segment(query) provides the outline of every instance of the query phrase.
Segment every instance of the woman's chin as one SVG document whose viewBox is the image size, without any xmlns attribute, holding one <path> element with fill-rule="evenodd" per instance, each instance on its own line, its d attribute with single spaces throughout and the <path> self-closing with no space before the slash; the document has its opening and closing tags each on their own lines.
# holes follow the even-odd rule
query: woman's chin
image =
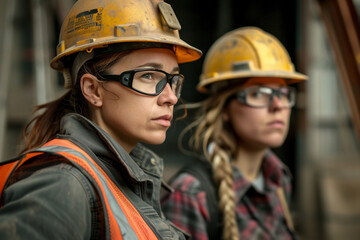
<svg viewBox="0 0 360 240">
<path fill-rule="evenodd" d="M 164 136 L 154 136 L 151 138 L 146 139 L 145 138 L 144 143 L 152 145 L 159 145 L 163 143 L 164 143 L 165 139 L 166 139 L 166 135 L 162 135 Z"/>
<path fill-rule="evenodd" d="M 280 139 L 274 139 L 274 140 L 269 142 L 268 144 L 270 148 L 277 148 L 282 146 L 284 142 L 284 139 L 282 138 Z"/>
</svg>

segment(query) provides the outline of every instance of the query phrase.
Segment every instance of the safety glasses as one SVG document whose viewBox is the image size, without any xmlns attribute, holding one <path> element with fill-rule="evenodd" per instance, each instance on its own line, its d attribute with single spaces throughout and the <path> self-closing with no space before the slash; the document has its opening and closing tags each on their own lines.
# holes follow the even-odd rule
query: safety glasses
<svg viewBox="0 0 360 240">
<path fill-rule="evenodd" d="M 295 98 L 296 90 L 293 88 L 288 86 L 284 87 L 281 87 L 277 89 L 272 88 L 263 86 L 253 86 L 255 87 L 250 87 L 236 93 L 235 96 L 238 101 L 246 105 L 251 107 L 258 108 L 267 107 L 271 105 L 273 101 L 275 96 L 276 96 L 281 103 L 283 108 L 292 108 L 295 104 Z"/>
<path fill-rule="evenodd" d="M 115 81 L 119 82 L 124 86 L 142 94 L 146 95 L 155 96 L 160 94 L 165 88 L 168 82 L 175 96 L 178 98 L 180 97 L 181 89 L 184 77 L 182 74 L 170 74 L 164 71 L 157 69 L 148 69 L 136 69 L 124 72 L 119 75 L 109 75 L 105 74 L 100 76 L 105 80 Z"/>
</svg>

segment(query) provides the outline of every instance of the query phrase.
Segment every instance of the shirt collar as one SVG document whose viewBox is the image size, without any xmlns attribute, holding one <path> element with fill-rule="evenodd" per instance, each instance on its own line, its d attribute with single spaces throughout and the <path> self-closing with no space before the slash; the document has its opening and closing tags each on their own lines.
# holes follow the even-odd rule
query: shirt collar
<svg viewBox="0 0 360 240">
<path fill-rule="evenodd" d="M 264 176 L 266 182 L 266 186 L 268 187 L 277 188 L 282 186 L 282 180 L 284 176 L 292 177 L 290 171 L 286 165 L 270 150 L 268 150 L 265 155 L 264 158 L 261 168 L 261 170 Z"/>
<path fill-rule="evenodd" d="M 271 191 L 278 188 L 282 186 L 282 180 L 284 176 L 291 177 L 290 171 L 272 151 L 268 150 L 265 155 L 261 167 L 261 173 L 264 179 L 265 186 L 264 191 Z M 245 178 L 240 170 L 233 165 L 234 188 L 237 198 L 241 199 L 252 186 L 257 192 L 264 193 L 258 189 L 250 182 Z"/>
</svg>

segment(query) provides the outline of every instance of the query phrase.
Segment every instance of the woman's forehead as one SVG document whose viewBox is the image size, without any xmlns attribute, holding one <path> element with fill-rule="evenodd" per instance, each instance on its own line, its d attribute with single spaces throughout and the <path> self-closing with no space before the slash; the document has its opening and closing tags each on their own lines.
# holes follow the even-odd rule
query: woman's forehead
<svg viewBox="0 0 360 240">
<path fill-rule="evenodd" d="M 170 49 L 160 48 L 149 48 L 147 49 L 139 49 L 131 51 L 130 53 L 126 55 L 121 57 L 116 63 L 111 70 L 115 70 L 119 71 L 119 66 L 123 70 L 127 70 L 134 69 L 142 67 L 150 67 L 163 70 L 168 70 L 168 68 L 172 70 L 179 67 L 177 61 L 175 54 Z"/>
<path fill-rule="evenodd" d="M 147 48 L 145 49 L 140 49 L 134 50 L 127 56 L 128 58 L 131 57 L 139 59 L 140 57 L 140 59 L 145 58 L 143 59 L 152 58 L 160 58 L 164 56 L 176 59 L 176 55 L 175 54 L 172 50 L 164 48 Z"/>
</svg>

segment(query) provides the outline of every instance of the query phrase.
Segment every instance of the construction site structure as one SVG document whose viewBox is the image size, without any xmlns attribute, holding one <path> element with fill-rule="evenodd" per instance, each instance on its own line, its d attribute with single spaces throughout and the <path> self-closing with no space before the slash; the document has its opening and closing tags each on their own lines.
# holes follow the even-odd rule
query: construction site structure
<svg viewBox="0 0 360 240">
<path fill-rule="evenodd" d="M 297 67 L 309 76 L 309 81 L 299 86 L 296 109 L 299 113 L 296 128 L 297 149 L 296 176 L 297 189 L 295 203 L 291 209 L 296 229 L 303 240 L 336 240 L 340 239 L 355 240 L 360 236 L 360 29 L 359 21 L 360 9 L 360 0 L 297 0 L 298 14 L 296 52 L 299 59 L 293 59 Z M 6 159 L 16 156 L 21 148 L 23 127 L 31 119 L 34 106 L 57 98 L 64 93 L 63 82 L 61 74 L 51 69 L 49 65 L 51 59 L 55 56 L 59 30 L 64 17 L 76 0 L 1 0 L 0 17 L 0 114 L 0 159 Z M 219 10 L 224 15 L 223 22 L 214 27 L 220 31 L 225 31 L 231 24 L 231 17 L 227 13 L 231 10 L 231 2 L 239 0 L 218 0 Z M 172 155 L 165 152 L 161 155 L 170 163 Z M 192 81 L 197 81 L 198 76 L 191 76 Z M 177 9 L 190 12 L 191 9 Z"/>
</svg>

